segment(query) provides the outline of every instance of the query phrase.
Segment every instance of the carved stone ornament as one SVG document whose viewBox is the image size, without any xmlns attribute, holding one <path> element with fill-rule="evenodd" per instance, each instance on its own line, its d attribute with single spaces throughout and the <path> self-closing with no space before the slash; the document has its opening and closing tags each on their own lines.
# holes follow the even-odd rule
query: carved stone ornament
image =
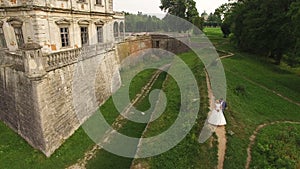
<svg viewBox="0 0 300 169">
<path fill-rule="evenodd" d="M 99 20 L 95 22 L 95 25 L 99 26 L 103 26 L 104 24 L 104 22 L 100 20 Z"/>
<path fill-rule="evenodd" d="M 14 27 L 22 27 L 23 21 L 21 19 L 14 17 L 10 17 L 7 21 L 8 23 Z"/>
<path fill-rule="evenodd" d="M 64 18 L 56 21 L 54 22 L 58 25 L 70 25 L 71 22 L 69 22 L 71 21 Z"/>
<path fill-rule="evenodd" d="M 80 25 L 89 25 L 90 23 L 90 21 L 86 20 L 79 20 L 78 23 Z"/>
</svg>

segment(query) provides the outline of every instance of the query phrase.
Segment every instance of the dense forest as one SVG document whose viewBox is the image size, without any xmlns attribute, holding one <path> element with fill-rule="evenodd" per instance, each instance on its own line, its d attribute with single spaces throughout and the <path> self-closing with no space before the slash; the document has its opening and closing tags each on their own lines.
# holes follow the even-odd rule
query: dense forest
<svg viewBox="0 0 300 169">
<path fill-rule="evenodd" d="M 280 64 L 283 59 L 289 66 L 299 66 L 300 62 L 300 0 L 270 0 L 266 1 L 254 0 L 240 0 L 239 2 L 227 3 L 216 9 L 216 13 L 223 17 L 222 30 L 225 38 L 230 35 L 232 41 L 239 49 L 264 56 L 273 60 L 275 64 Z"/>
</svg>

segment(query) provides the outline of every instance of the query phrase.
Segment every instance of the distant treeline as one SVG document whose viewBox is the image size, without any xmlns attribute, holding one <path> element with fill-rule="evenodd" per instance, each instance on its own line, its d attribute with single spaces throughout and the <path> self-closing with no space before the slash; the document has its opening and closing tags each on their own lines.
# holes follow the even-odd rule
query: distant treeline
<svg viewBox="0 0 300 169">
<path fill-rule="evenodd" d="M 136 14 L 125 13 L 125 22 L 126 32 L 151 32 L 160 31 L 168 28 L 164 28 L 165 26 L 164 22 L 162 20 L 155 16 L 146 15 L 139 12 L 140 13 Z"/>
<path fill-rule="evenodd" d="M 155 16 L 147 15 L 148 14 L 143 14 L 139 12 L 140 13 L 136 14 L 125 13 L 126 32 L 155 32 L 159 31 L 170 32 L 185 32 L 189 30 L 193 30 L 194 33 L 199 33 L 199 29 L 202 30 L 204 21 L 202 17 L 197 17 L 192 21 L 195 23 L 191 23 L 186 20 L 183 19 L 169 14 L 167 14 L 161 19 Z"/>
</svg>

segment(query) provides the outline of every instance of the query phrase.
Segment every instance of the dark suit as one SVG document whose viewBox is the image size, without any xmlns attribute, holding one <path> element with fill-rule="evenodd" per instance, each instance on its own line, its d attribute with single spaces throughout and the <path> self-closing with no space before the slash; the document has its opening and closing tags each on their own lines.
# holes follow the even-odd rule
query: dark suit
<svg viewBox="0 0 300 169">
<path fill-rule="evenodd" d="M 221 101 L 222 111 L 224 112 L 227 106 L 227 103 L 223 100 Z"/>
</svg>

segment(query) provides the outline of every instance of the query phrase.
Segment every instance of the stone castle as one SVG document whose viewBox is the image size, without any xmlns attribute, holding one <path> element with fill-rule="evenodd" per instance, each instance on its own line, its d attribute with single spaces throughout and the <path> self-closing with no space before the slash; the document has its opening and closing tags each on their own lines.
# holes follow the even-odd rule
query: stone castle
<svg viewBox="0 0 300 169">
<path fill-rule="evenodd" d="M 97 80 L 94 86 L 98 89 L 96 95 L 100 104 L 104 102 L 111 94 L 110 83 L 113 72 L 119 70 L 119 61 L 114 45 L 124 39 L 124 14 L 113 11 L 112 0 L 1 0 L 0 6 L 0 119 L 21 136 L 30 144 L 34 147 L 42 151 L 46 156 L 50 156 L 81 124 L 88 116 L 87 114 L 79 120 L 74 111 L 74 107 L 72 101 L 72 94 L 73 76 L 77 66 L 87 64 L 95 60 L 99 61 L 99 65 L 98 70 L 84 70 L 87 71 L 97 71 Z M 86 86 L 80 86 L 82 94 L 85 94 Z"/>
<path fill-rule="evenodd" d="M 91 113 L 79 115 L 75 113 L 75 107 L 84 108 L 91 98 L 86 83 L 80 83 L 85 79 L 86 74 L 95 74 L 94 88 L 98 106 L 104 103 L 112 95 L 112 86 L 120 86 L 122 80 L 118 75 L 121 60 L 130 54 L 148 48 L 163 48 L 176 53 L 188 49 L 175 39 L 160 35 L 142 36 L 125 41 L 125 31 L 124 14 L 113 11 L 112 0 L 0 0 L 0 120 L 6 124 L 26 140 L 29 144 L 43 152 L 46 156 L 50 156 L 66 139 L 72 135 L 91 114 L 94 110 L 83 110 Z M 85 74 L 81 74 L 74 80 L 74 75 L 84 65 L 90 65 L 97 62 L 97 67 L 89 66 L 84 67 Z M 74 84 L 80 96 L 75 104 L 73 101 L 74 93 L 73 89 Z M 115 84 L 111 84 L 113 77 L 118 79 L 114 79 Z M 112 75 L 117 72 L 117 76 Z"/>
</svg>

